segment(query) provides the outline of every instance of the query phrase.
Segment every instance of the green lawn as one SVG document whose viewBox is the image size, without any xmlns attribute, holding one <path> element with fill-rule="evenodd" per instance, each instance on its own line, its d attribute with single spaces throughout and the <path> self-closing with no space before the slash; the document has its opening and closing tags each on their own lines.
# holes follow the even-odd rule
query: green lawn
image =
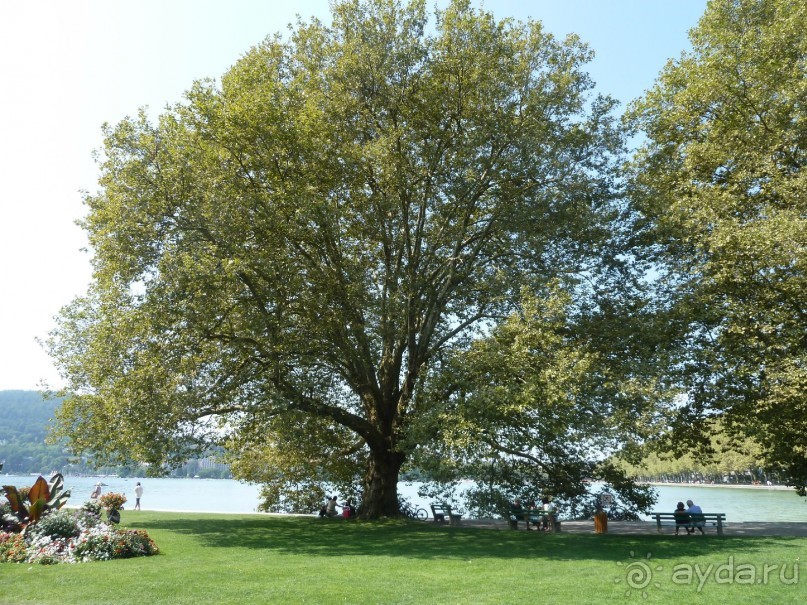
<svg viewBox="0 0 807 605">
<path fill-rule="evenodd" d="M 370 523 L 290 517 L 164 513 L 124 511 L 122 526 L 147 529 L 162 550 L 158 557 L 56 566 L 0 564 L 0 605 L 27 604 L 226 604 L 303 603 L 320 604 L 407 604 L 658 603 L 802 603 L 807 597 L 807 538 L 711 537 L 696 540 L 654 535 L 643 536 L 550 534 L 433 526 L 427 523 L 384 522 Z"/>
</svg>

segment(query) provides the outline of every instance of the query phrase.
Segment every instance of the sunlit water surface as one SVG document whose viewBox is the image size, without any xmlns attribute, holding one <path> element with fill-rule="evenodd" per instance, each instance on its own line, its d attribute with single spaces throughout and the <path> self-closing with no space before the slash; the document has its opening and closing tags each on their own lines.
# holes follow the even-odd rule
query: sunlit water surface
<svg viewBox="0 0 807 605">
<path fill-rule="evenodd" d="M 88 500 L 96 482 L 103 482 L 103 491 L 124 493 L 127 497 L 126 510 L 134 507 L 134 487 L 139 480 L 145 489 L 140 507 L 150 510 L 235 513 L 255 513 L 259 500 L 259 486 L 226 479 L 203 479 L 92 477 L 79 477 L 67 476 L 65 480 L 65 489 L 71 489 L 72 495 L 69 504 L 77 505 Z M 736 522 L 755 521 L 807 522 L 807 500 L 798 496 L 792 489 L 738 488 L 704 485 L 662 485 L 657 487 L 659 498 L 653 510 L 673 512 L 677 502 L 691 499 L 706 512 L 722 512 L 727 514 L 727 520 Z M 400 494 L 414 504 L 428 509 L 429 501 L 417 495 L 417 484 L 400 483 L 399 488 Z M 32 485 L 36 476 L 0 475 L 0 484 L 21 486 Z"/>
</svg>

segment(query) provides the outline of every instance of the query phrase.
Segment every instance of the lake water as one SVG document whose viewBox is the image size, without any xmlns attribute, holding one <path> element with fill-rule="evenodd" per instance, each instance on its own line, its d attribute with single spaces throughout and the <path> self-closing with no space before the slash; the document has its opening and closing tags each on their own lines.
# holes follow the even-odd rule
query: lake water
<svg viewBox="0 0 807 605">
<path fill-rule="evenodd" d="M 255 512 L 259 499 L 259 486 L 226 479 L 202 479 L 91 477 L 66 476 L 64 489 L 71 490 L 71 497 L 67 505 L 77 506 L 84 502 L 88 501 L 96 483 L 102 482 L 102 493 L 113 492 L 124 493 L 128 499 L 124 509 L 131 509 L 135 503 L 134 488 L 139 480 L 144 489 L 141 505 L 142 509 L 206 512 L 241 513 Z M 26 476 L 0 475 L 0 483 L 18 486 L 32 486 L 37 476 Z"/>
<path fill-rule="evenodd" d="M 728 521 L 742 522 L 759 521 L 784 522 L 807 522 L 807 499 L 799 497 L 793 489 L 754 487 L 745 488 L 704 485 L 662 485 L 656 486 L 659 496 L 654 511 L 674 511 L 678 501 L 685 502 L 690 498 L 706 512 L 721 512 L 726 513 Z"/>
<path fill-rule="evenodd" d="M 65 478 L 65 489 L 73 490 L 69 504 L 76 506 L 88 500 L 96 482 L 103 482 L 103 492 L 123 492 L 128 498 L 126 509 L 134 507 L 134 487 L 139 480 L 145 489 L 140 507 L 150 510 L 235 513 L 254 513 L 259 501 L 259 486 L 226 479 L 122 478 L 69 477 Z M 801 498 L 791 489 L 780 489 L 759 487 L 749 488 L 691 485 L 661 485 L 656 487 L 659 495 L 654 511 L 673 511 L 677 502 L 691 499 L 706 512 L 722 512 L 727 514 L 727 520 L 736 522 L 754 521 L 807 522 L 807 499 Z M 417 485 L 400 483 L 399 492 L 414 504 L 428 509 L 429 501 L 417 496 Z M 0 475 L 0 485 L 31 486 L 37 477 Z"/>
</svg>

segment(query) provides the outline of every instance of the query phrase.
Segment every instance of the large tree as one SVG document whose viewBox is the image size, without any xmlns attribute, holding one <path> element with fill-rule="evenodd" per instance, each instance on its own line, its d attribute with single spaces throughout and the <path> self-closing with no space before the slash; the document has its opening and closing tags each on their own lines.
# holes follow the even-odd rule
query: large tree
<svg viewBox="0 0 807 605">
<path fill-rule="evenodd" d="M 555 276 L 578 273 L 612 255 L 604 248 L 619 210 L 613 199 L 610 168 L 622 144 L 611 118 L 613 101 L 592 95 L 593 84 L 582 69 L 592 54 L 575 37 L 557 41 L 536 22 L 496 21 L 492 15 L 455 0 L 430 25 L 424 1 L 358 0 L 333 4 L 333 25 L 299 22 L 287 38 L 273 37 L 251 50 L 217 83 L 199 82 L 153 125 L 144 114 L 106 129 L 99 192 L 86 198 L 88 213 L 83 222 L 94 253 L 94 278 L 88 293 L 63 310 L 49 348 L 69 382 L 59 428 L 77 450 L 92 450 L 100 459 L 133 458 L 161 469 L 212 443 L 223 444 L 237 461 L 236 472 L 269 484 L 278 498 L 317 482 L 346 482 L 362 477 L 362 513 L 370 517 L 396 513 L 399 471 L 414 447 L 411 421 L 424 413 L 428 400 L 419 396 L 422 381 L 447 346 L 456 347 L 511 311 L 524 285 L 534 290 Z"/>
<path fill-rule="evenodd" d="M 807 482 L 807 207 L 807 183 L 803 169 L 807 155 L 807 4 L 797 0 L 713 0 L 697 27 L 691 32 L 692 50 L 667 66 L 654 87 L 633 109 L 633 119 L 647 137 L 634 165 L 634 197 L 648 219 L 647 232 L 659 253 L 658 280 L 686 328 L 685 354 L 677 365 L 687 397 L 673 436 L 676 443 L 687 446 L 692 435 L 722 425 L 733 435 L 750 437 L 763 446 L 765 461 L 804 493 Z"/>
<path fill-rule="evenodd" d="M 657 311 L 637 297 L 628 297 L 618 305 L 612 293 L 624 289 L 612 283 L 607 292 L 586 294 L 559 282 L 551 283 L 539 293 L 525 291 L 518 310 L 470 347 L 447 352 L 443 370 L 428 381 L 425 396 L 432 398 L 431 409 L 419 421 L 435 427 L 434 438 L 415 451 L 418 467 L 428 471 L 430 489 L 450 493 L 460 480 L 471 511 L 482 516 L 508 511 L 508 503 L 517 498 L 528 501 L 550 496 L 567 512 L 579 513 L 593 509 L 596 491 L 610 491 L 619 497 L 616 508 L 625 516 L 647 509 L 653 502 L 649 487 L 639 487 L 612 463 L 611 453 L 633 460 L 647 438 L 655 434 L 663 417 L 659 412 L 670 391 L 657 371 L 666 354 L 664 330 L 653 330 Z M 476 481 L 468 488 L 467 479 Z"/>
</svg>

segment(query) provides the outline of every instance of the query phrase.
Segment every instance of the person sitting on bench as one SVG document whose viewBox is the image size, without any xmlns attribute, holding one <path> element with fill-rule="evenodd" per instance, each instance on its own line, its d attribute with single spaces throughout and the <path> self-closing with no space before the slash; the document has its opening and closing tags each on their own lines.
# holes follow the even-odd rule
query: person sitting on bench
<svg viewBox="0 0 807 605">
<path fill-rule="evenodd" d="M 675 533 L 677 535 L 679 535 L 679 530 L 682 526 L 688 534 L 689 532 L 690 515 L 686 510 L 683 502 L 678 502 L 676 509 L 674 512 L 676 526 Z"/>
<path fill-rule="evenodd" d="M 696 527 L 704 536 L 705 534 L 704 527 L 705 521 L 703 517 L 703 512 L 700 506 L 694 504 L 692 500 L 687 500 L 687 505 L 688 507 L 687 512 L 690 516 L 690 527 L 686 529 L 690 534 L 694 533 Z"/>
<path fill-rule="evenodd" d="M 510 505 L 509 518 L 510 522 L 510 526 L 512 529 L 516 529 L 518 525 L 518 520 L 524 518 L 524 509 L 520 500 L 521 499 L 517 499 Z"/>
</svg>

